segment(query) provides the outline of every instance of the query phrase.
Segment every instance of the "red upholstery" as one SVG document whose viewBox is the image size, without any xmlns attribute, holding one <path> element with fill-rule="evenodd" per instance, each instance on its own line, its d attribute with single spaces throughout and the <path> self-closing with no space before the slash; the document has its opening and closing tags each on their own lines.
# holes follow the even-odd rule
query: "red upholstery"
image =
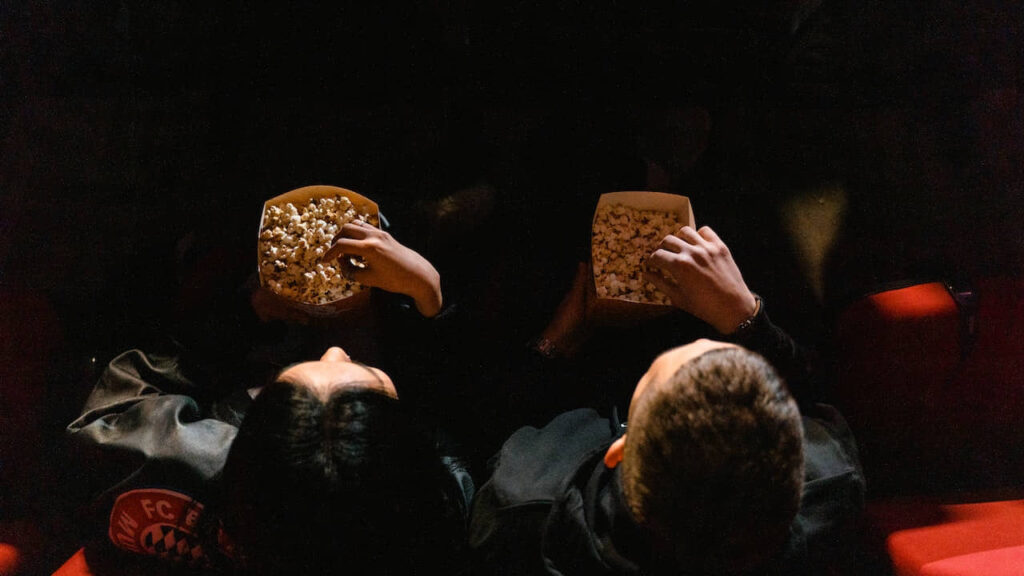
<svg viewBox="0 0 1024 576">
<path fill-rule="evenodd" d="M 847 417 L 861 445 L 865 471 L 875 493 L 885 495 L 955 489 L 991 489 L 1024 478 L 1024 426 L 1018 425 L 1024 418 L 1024 278 L 986 278 L 974 282 L 978 305 L 976 315 L 963 314 L 943 283 L 927 283 L 870 295 L 846 308 L 838 318 L 836 343 L 838 352 L 836 402 Z M 973 337 L 969 336 L 969 319 L 973 318 Z"/>
<path fill-rule="evenodd" d="M 977 281 L 978 306 L 976 343 L 961 371 L 956 374 L 956 388 L 978 392 L 960 398 L 960 410 L 975 415 L 982 428 L 976 431 L 989 434 L 980 441 L 1009 446 L 1018 451 L 1024 451 L 1024 428 L 1021 424 L 1024 420 L 1024 278 L 988 278 Z M 1024 482 L 1024 474 L 1017 474 L 1014 479 Z M 1019 432 L 1016 436 L 1006 436 L 1005 432 Z M 1023 471 L 1018 467 L 1014 472 Z"/>
<path fill-rule="evenodd" d="M 920 574 L 924 576 L 946 576 L 979 575 L 983 574 L 987 576 L 1024 576 L 1024 545 L 1010 547 L 974 553 L 933 562 L 922 567 Z"/>
<path fill-rule="evenodd" d="M 12 576 L 17 574 L 22 563 L 22 553 L 18 546 L 7 543 L 0 543 L 0 576 Z"/>
<path fill-rule="evenodd" d="M 946 437 L 941 431 L 948 429 L 956 414 L 948 414 L 947 385 L 959 358 L 959 318 L 955 302 L 943 284 L 936 282 L 883 292 L 866 297 L 848 306 L 838 318 L 836 335 L 838 356 L 836 387 L 837 402 L 853 429 L 861 446 L 865 470 L 873 490 L 888 493 L 918 477 L 914 469 L 944 454 Z"/>
<path fill-rule="evenodd" d="M 34 573 L 42 561 L 48 541 L 41 533 L 38 523 L 46 512 L 44 508 L 51 476 L 46 458 L 46 427 L 52 424 L 46 420 L 46 403 L 49 371 L 62 337 L 58 316 L 49 299 L 43 294 L 34 291 L 0 288 L 0 460 L 4 461 L 0 469 L 0 542 L 0 576 L 12 576 Z"/>
<path fill-rule="evenodd" d="M 40 421 L 44 412 L 49 370 L 61 336 L 58 318 L 48 298 L 39 293 L 2 288 L 0 292 L 0 400 L 0 448 L 4 462 L 0 479 L 0 509 L 7 509 L 20 503 L 28 489 L 40 480 L 40 459 L 39 448 L 42 443 L 44 422 Z"/>
<path fill-rule="evenodd" d="M 88 562 L 84 548 L 79 550 L 74 554 L 62 565 L 53 573 L 53 576 L 92 576 L 93 574 Z"/>
<path fill-rule="evenodd" d="M 861 445 L 868 484 L 873 493 L 865 520 L 865 558 L 879 554 L 897 576 L 1001 576 L 1009 573 L 1024 576 L 1024 500 L 1018 500 L 1024 493 L 1024 348 L 1024 278 L 982 278 L 973 282 L 974 308 L 968 300 L 958 303 L 942 283 L 927 283 L 870 295 L 845 308 L 837 320 L 837 403 L 848 418 Z M 970 490 L 984 496 L 969 498 Z M 943 498 L 929 494 L 953 494 Z"/>
<path fill-rule="evenodd" d="M 920 498 L 874 502 L 868 506 L 868 519 L 873 529 L 886 536 L 886 546 L 896 576 L 952 575 L 963 576 L 999 576 L 1005 574 L 1016 574 L 1024 576 L 1024 553 L 1024 500 L 1004 500 L 972 503 L 952 504 L 935 499 Z"/>
<path fill-rule="evenodd" d="M 45 549 L 50 540 L 41 528 L 35 521 L 23 519 L 5 519 L 0 525 L 0 576 L 17 576 L 37 573 L 42 563 Z"/>
<path fill-rule="evenodd" d="M 146 556 L 138 556 L 130 554 L 113 554 L 93 551 L 88 548 L 80 548 L 65 561 L 51 576 L 179 576 L 186 573 L 206 573 L 202 570 L 186 568 L 181 565 L 171 562 L 166 562 Z"/>
</svg>

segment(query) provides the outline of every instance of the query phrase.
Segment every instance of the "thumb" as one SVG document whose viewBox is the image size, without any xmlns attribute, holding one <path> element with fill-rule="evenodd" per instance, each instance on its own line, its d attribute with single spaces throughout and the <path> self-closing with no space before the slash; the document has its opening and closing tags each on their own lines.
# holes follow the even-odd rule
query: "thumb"
<svg viewBox="0 0 1024 576">
<path fill-rule="evenodd" d="M 342 273 L 346 278 L 364 285 L 368 285 L 366 281 L 368 280 L 368 270 L 363 266 L 355 265 L 349 258 L 344 258 L 340 260 L 340 269 Z"/>
</svg>

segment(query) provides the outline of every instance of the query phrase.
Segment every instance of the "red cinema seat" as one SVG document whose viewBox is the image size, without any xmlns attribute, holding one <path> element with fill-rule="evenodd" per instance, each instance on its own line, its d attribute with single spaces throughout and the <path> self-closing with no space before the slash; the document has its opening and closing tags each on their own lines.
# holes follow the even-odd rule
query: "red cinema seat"
<svg viewBox="0 0 1024 576">
<path fill-rule="evenodd" d="M 1024 500 L 1008 500 L 962 503 L 950 503 L 941 499 L 923 497 L 915 499 L 897 499 L 869 504 L 867 514 L 871 529 L 884 536 L 886 548 L 895 576 L 1024 576 Z"/>
<path fill-rule="evenodd" d="M 93 576 L 93 572 L 90 568 L 84 548 L 81 548 L 74 554 L 62 565 L 54 572 L 52 576 Z"/>
<path fill-rule="evenodd" d="M 35 292 L 0 288 L 0 459 L 4 463 L 0 470 L 0 510 L 10 510 L 23 506 L 26 498 L 32 497 L 43 472 L 44 454 L 39 452 L 43 443 L 45 422 L 48 375 L 62 336 L 56 312 L 46 296 Z"/>
<path fill-rule="evenodd" d="M 1024 481 L 1024 374 L 1024 278 L 987 278 L 974 281 L 968 291 L 951 290 L 941 282 L 924 283 L 869 295 L 846 307 L 838 317 L 836 328 L 836 403 L 846 416 L 861 446 L 866 476 L 875 495 L 887 495 L 999 488 Z"/>
<path fill-rule="evenodd" d="M 0 289 L 0 576 L 16 576 L 35 573 L 42 561 L 48 542 L 41 532 L 41 524 L 47 513 L 46 504 L 50 494 L 47 490 L 51 477 L 46 447 L 47 427 L 53 425 L 47 418 L 48 375 L 63 336 L 58 316 L 48 297 L 40 292 L 5 287 Z"/>
<path fill-rule="evenodd" d="M 836 401 L 857 437 L 867 478 L 874 493 L 890 493 L 917 481 L 925 470 L 931 470 L 935 462 L 944 459 L 948 437 L 941 432 L 958 429 L 956 413 L 950 413 L 949 382 L 960 356 L 959 337 L 960 319 L 956 303 L 943 283 L 931 282 L 872 294 L 848 305 L 838 317 L 836 327 Z"/>
<path fill-rule="evenodd" d="M 957 290 L 937 281 L 867 295 L 842 311 L 837 321 L 837 404 L 847 417 L 861 446 L 869 493 L 864 542 L 867 558 L 882 557 L 886 568 L 898 576 L 1000 576 L 1011 573 L 1024 576 L 1024 446 L 1024 302 L 1024 279 L 1013 277 L 977 279 Z"/>
<path fill-rule="evenodd" d="M 158 560 L 148 557 L 117 553 L 101 552 L 96 552 L 87 547 L 77 549 L 51 576 L 179 576 L 190 573 L 201 574 L 211 573 L 200 569 L 191 569 L 172 562 Z"/>
<path fill-rule="evenodd" d="M 0 576 L 18 576 L 38 573 L 42 566 L 46 548 L 49 542 L 49 538 L 35 521 L 27 519 L 5 519 L 0 525 Z"/>
<path fill-rule="evenodd" d="M 0 576 L 11 576 L 17 574 L 22 562 L 21 558 L 22 554 L 20 548 L 10 543 L 0 543 Z"/>
</svg>

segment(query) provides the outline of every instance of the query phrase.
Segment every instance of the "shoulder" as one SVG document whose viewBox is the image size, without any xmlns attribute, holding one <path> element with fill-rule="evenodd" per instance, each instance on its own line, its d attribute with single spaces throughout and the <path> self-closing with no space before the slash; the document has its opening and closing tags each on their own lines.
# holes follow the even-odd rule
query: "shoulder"
<svg viewBox="0 0 1024 576">
<path fill-rule="evenodd" d="M 842 415 L 832 406 L 825 404 L 815 404 L 804 411 L 802 420 L 804 431 L 803 437 L 806 477 L 808 482 L 847 474 L 857 481 L 863 483 L 862 471 L 856 442 L 850 429 Z"/>
<path fill-rule="evenodd" d="M 812 409 L 815 414 L 804 417 L 804 445 L 805 481 L 800 507 L 794 528 L 808 561 L 813 565 L 825 565 L 841 557 L 855 545 L 857 520 L 864 508 L 866 484 L 853 436 L 839 412 L 827 405 L 815 405 Z"/>
<path fill-rule="evenodd" d="M 571 461 L 614 439 L 611 423 L 592 409 L 578 409 L 558 415 L 542 428 L 529 426 L 518 429 L 505 443 L 499 453 L 498 468 L 520 467 L 533 468 L 541 467 L 549 469 L 560 464 L 568 466 Z"/>
<path fill-rule="evenodd" d="M 481 490 L 491 492 L 500 502 L 509 503 L 552 500 L 559 495 L 576 474 L 580 466 L 589 461 L 594 452 L 606 449 L 614 437 L 610 422 L 591 409 L 579 409 L 559 415 L 542 428 L 524 427 L 515 432 L 504 444 L 497 456 L 492 474 Z"/>
<path fill-rule="evenodd" d="M 544 544 L 548 539 L 544 534 L 558 533 L 557 541 L 567 545 L 566 537 L 574 541 L 588 530 L 578 524 L 583 497 L 574 483 L 590 478 L 595 467 L 603 460 L 599 457 L 615 437 L 610 422 L 588 408 L 561 414 L 542 428 L 523 427 L 511 436 L 500 451 L 491 477 L 477 493 L 471 513 L 469 541 L 477 562 L 498 573 L 551 574 L 550 555 Z"/>
</svg>

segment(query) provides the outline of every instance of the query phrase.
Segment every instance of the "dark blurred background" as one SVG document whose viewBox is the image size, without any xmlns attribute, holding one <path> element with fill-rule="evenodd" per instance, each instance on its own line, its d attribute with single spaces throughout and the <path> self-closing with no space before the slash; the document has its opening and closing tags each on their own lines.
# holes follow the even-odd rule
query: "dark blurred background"
<svg viewBox="0 0 1024 576">
<path fill-rule="evenodd" d="M 4 445 L 48 446 L 77 410 L 98 367 L 150 328 L 174 324 L 199 261 L 212 252 L 241 257 L 209 261 L 203 273 L 219 291 L 252 271 L 256 228 L 263 200 L 300 186 L 332 183 L 376 199 L 399 239 L 443 262 L 443 272 L 472 286 L 485 262 L 508 258 L 515 282 L 523 332 L 538 331 L 569 283 L 575 261 L 586 255 L 588 223 L 599 193 L 617 190 L 659 189 L 690 196 L 698 225 L 712 225 L 732 248 L 749 284 L 770 302 L 773 318 L 808 343 L 827 338 L 829 313 L 859 294 L 912 281 L 965 278 L 1021 271 L 1024 252 L 1024 9 L 1014 1 L 850 2 L 799 0 L 747 2 L 518 2 L 501 4 L 461 1 L 292 3 L 198 2 L 167 0 L 98 2 L 6 0 L 0 4 L 0 279 L 11 333 L 3 335 L 5 362 L 31 355 L 48 382 L 48 414 L 3 414 Z M 432 240 L 437 217 L 456 207 L 446 233 L 461 240 Z M 20 470 L 20 486 L 44 495 L 48 480 Z M 18 508 L 18 494 L 8 494 L 1 507 Z"/>
<path fill-rule="evenodd" d="M 754 276 L 777 276 L 824 304 L 886 281 L 1019 266 L 1022 243 L 1022 10 L 1017 2 L 764 2 L 736 3 L 518 2 L 493 7 L 462 1 L 397 3 L 294 3 L 266 6 L 240 2 L 41 2 L 10 0 L 0 10 L 4 50 L 0 59 L 0 283 L 46 291 L 58 303 L 73 342 L 86 338 L 95 347 L 116 336 L 121 325 L 149 320 L 173 294 L 176 252 L 197 236 L 250 237 L 263 199 L 314 182 L 349 187 L 376 199 L 400 231 L 417 204 L 479 183 L 493 185 L 505 203 L 557 210 L 571 224 L 575 209 L 586 219 L 601 191 L 645 188 L 641 130 L 666 119 L 663 111 L 694 104 L 709 110 L 713 127 L 708 150 L 675 191 L 691 195 L 698 223 L 721 228 L 727 242 L 745 246 L 740 264 Z M 793 267 L 756 272 L 764 253 L 788 252 Z M 815 321 L 787 303 L 798 330 Z"/>
<path fill-rule="evenodd" d="M 662 112 L 695 103 L 711 112 L 712 131 L 708 150 L 675 191 L 691 195 L 698 223 L 720 227 L 727 242 L 745 246 L 740 264 L 755 277 L 776 275 L 822 304 L 889 280 L 1020 266 L 1022 231 L 1022 9 L 1016 2 L 765 2 L 735 3 L 519 2 L 492 7 L 470 2 L 294 3 L 259 7 L 244 2 L 39 2 L 10 0 L 0 10 L 4 48 L 0 61 L 0 231 L 0 283 L 47 291 L 58 304 L 73 338 L 96 346 L 117 335 L 119 325 L 149 320 L 173 294 L 176 252 L 197 236 L 250 237 L 263 199 L 314 182 L 348 187 L 376 199 L 400 231 L 417 204 L 482 182 L 494 186 L 505 203 L 556 210 L 570 224 L 577 210 L 586 219 L 600 192 L 646 187 L 641 130 L 668 117 Z M 787 251 L 792 265 L 759 273 L 760 257 Z M 787 303 L 798 331 L 815 321 Z"/>
</svg>

